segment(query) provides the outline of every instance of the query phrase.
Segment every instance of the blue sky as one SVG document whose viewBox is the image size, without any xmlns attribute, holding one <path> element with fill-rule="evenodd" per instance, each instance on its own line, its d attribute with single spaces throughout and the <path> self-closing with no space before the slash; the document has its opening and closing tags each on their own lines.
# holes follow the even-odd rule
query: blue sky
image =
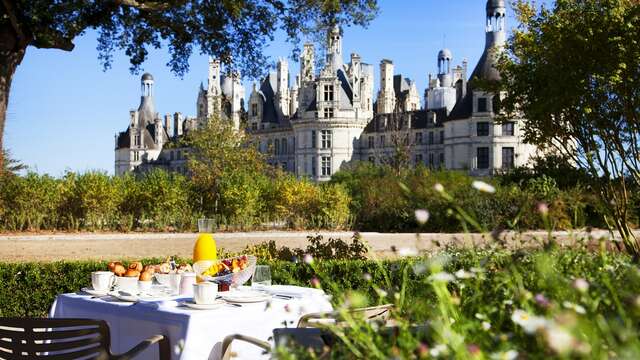
<svg viewBox="0 0 640 360">
<path fill-rule="evenodd" d="M 138 107 L 140 94 L 139 75 L 130 74 L 128 60 L 123 53 L 116 54 L 112 68 L 104 73 L 97 58 L 96 33 L 90 32 L 75 40 L 76 48 L 71 52 L 29 48 L 23 62 L 19 67 L 14 78 L 5 131 L 5 145 L 14 156 L 35 171 L 60 176 L 66 171 L 103 170 L 113 174 L 114 152 L 114 136 L 116 132 L 125 130 L 128 123 L 128 110 Z M 380 0 L 381 15 L 367 28 L 346 28 L 343 43 L 343 53 L 358 52 L 364 61 L 375 65 L 376 86 L 379 80 L 378 65 L 382 58 L 391 58 L 395 64 L 397 72 L 416 81 L 419 92 L 423 93 L 429 73 L 436 73 L 436 54 L 444 45 L 453 51 L 455 65 L 468 58 L 471 71 L 481 54 L 484 44 L 484 0 Z M 191 57 L 191 71 L 182 80 L 173 75 L 165 65 L 169 59 L 166 50 L 151 51 L 143 70 L 154 74 L 156 107 L 160 114 L 178 112 L 194 116 L 198 85 L 207 78 L 207 59 L 204 55 Z M 274 57 L 290 55 L 291 49 L 282 38 L 277 38 L 266 51 L 268 55 Z M 299 65 L 290 63 L 292 79 L 297 74 Z M 510 16 L 508 26 L 514 26 L 514 19 Z M 252 89 L 249 82 L 245 89 Z"/>
</svg>

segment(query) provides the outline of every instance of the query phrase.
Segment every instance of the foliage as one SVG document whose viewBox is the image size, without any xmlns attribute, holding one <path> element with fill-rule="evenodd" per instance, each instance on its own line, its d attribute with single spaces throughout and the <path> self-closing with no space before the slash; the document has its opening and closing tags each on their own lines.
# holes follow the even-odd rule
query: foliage
<svg viewBox="0 0 640 360">
<path fill-rule="evenodd" d="M 303 260 L 307 255 L 312 257 L 315 260 L 365 260 L 369 251 L 365 243 L 363 243 L 360 235 L 356 232 L 349 243 L 337 238 L 330 238 L 325 242 L 323 235 L 308 236 L 307 238 L 310 244 L 305 249 L 299 248 L 292 249 L 285 246 L 278 248 L 275 241 L 271 241 L 255 245 L 247 246 L 243 253 L 253 254 L 263 261 L 267 260 L 270 261 L 278 260 L 289 261 L 296 261 Z"/>
<path fill-rule="evenodd" d="M 519 0 L 515 7 L 520 26 L 514 32 L 499 66 L 503 80 L 500 87 L 508 92 L 502 102 L 506 118 L 517 116 L 525 119 L 524 136 L 526 141 L 567 158 L 579 168 L 589 172 L 598 188 L 607 220 L 623 237 L 625 249 L 635 254 L 640 254 L 640 246 L 631 230 L 633 214 L 629 199 L 631 193 L 640 185 L 639 140 L 639 121 L 640 95 L 636 89 L 640 88 L 640 44 L 637 39 L 640 28 L 640 3 L 630 0 L 558 0 L 549 8 L 543 6 L 539 8 L 531 1 Z"/>
</svg>

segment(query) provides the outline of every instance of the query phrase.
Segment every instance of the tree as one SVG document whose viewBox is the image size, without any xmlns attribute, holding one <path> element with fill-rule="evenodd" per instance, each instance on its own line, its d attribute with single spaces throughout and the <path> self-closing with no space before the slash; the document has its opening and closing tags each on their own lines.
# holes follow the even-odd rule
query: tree
<svg viewBox="0 0 640 360">
<path fill-rule="evenodd" d="M 199 196 L 199 207 L 205 216 L 215 214 L 235 218 L 255 215 L 260 208 L 260 197 L 261 185 L 274 170 L 266 162 L 265 158 L 242 130 L 235 130 L 230 122 L 212 118 L 206 126 L 189 134 L 189 138 L 186 142 L 191 151 L 188 155 L 188 167 L 196 192 Z"/>
<path fill-rule="evenodd" d="M 98 47 L 99 57 L 106 70 L 110 66 L 114 49 L 123 50 L 130 59 L 132 72 L 137 72 L 147 57 L 149 47 L 158 48 L 164 45 L 168 47 L 171 57 L 168 65 L 175 74 L 181 75 L 188 71 L 189 58 L 196 46 L 201 53 L 215 57 L 246 75 L 255 77 L 263 73 L 267 60 L 263 51 L 268 41 L 273 40 L 275 32 L 280 29 L 286 33 L 289 40 L 295 44 L 299 43 L 301 34 L 317 33 L 318 28 L 327 28 L 334 25 L 367 25 L 377 12 L 377 0 L 130 0 L 0 0 L 0 149 L 2 149 L 2 140 L 12 79 L 29 46 L 70 51 L 74 48 L 73 40 L 89 29 L 97 29 L 99 33 Z M 0 152 L 0 168 L 2 168 L 2 157 Z"/>
<path fill-rule="evenodd" d="M 19 172 L 27 169 L 27 166 L 19 161 L 12 158 L 10 153 L 8 150 L 0 148 L 0 158 L 7 159 L 2 163 L 0 163 L 3 167 L 0 167 L 0 176 L 7 175 L 15 175 Z"/>
<path fill-rule="evenodd" d="M 598 182 L 600 196 L 608 211 L 607 221 L 621 234 L 626 250 L 640 256 L 640 248 L 629 225 L 629 193 L 640 186 L 640 38 L 640 3 L 636 0 L 557 0 L 552 8 L 542 7 L 538 8 L 530 1 L 520 0 L 514 5 L 520 25 L 514 32 L 499 65 L 503 80 L 499 86 L 508 93 L 502 103 L 505 117 L 521 115 L 526 119 L 524 131 L 525 141 L 541 146 L 548 151 L 569 158 L 573 164 L 588 171 Z"/>
</svg>

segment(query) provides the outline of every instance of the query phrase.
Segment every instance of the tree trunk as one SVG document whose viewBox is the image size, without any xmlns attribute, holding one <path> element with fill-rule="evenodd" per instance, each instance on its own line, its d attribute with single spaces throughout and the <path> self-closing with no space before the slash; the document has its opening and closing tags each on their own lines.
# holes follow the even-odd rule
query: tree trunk
<svg viewBox="0 0 640 360">
<path fill-rule="evenodd" d="M 0 51 L 0 175 L 3 173 L 5 165 L 3 156 L 4 152 L 3 138 L 7 109 L 8 105 L 12 79 L 17 67 L 21 62 L 24 57 L 26 48 L 23 48 L 16 51 L 10 51 L 4 50 Z"/>
</svg>

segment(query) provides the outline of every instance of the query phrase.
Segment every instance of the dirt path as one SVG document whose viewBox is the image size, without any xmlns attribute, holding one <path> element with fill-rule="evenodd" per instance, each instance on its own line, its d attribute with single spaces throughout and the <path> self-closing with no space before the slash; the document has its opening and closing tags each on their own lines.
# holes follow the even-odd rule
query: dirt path
<svg viewBox="0 0 640 360">
<path fill-rule="evenodd" d="M 21 235 L 0 235 L 0 261 L 18 262 L 27 261 L 47 261 L 93 259 L 111 260 L 116 259 L 132 259 L 150 257 L 164 257 L 174 255 L 189 258 L 197 234 L 165 234 L 145 233 L 123 234 L 89 234 Z M 494 240 L 480 234 L 419 234 L 406 234 L 361 233 L 362 237 L 377 254 L 390 255 L 392 245 L 399 249 L 423 250 L 430 251 L 446 245 L 470 246 Z M 219 247 L 235 252 L 244 250 L 246 246 L 273 240 L 280 246 L 295 248 L 304 248 L 307 244 L 307 236 L 317 234 L 313 232 L 252 232 L 250 233 L 222 233 L 214 235 Z M 541 239 L 546 239 L 546 232 L 528 232 L 523 234 L 505 233 L 499 237 L 510 247 L 538 247 Z M 595 231 L 590 233 L 580 232 L 554 232 L 553 235 L 559 243 L 569 246 L 579 241 L 609 238 L 607 231 Z M 320 232 L 325 238 L 332 237 L 347 240 L 352 236 L 353 232 Z"/>
</svg>

